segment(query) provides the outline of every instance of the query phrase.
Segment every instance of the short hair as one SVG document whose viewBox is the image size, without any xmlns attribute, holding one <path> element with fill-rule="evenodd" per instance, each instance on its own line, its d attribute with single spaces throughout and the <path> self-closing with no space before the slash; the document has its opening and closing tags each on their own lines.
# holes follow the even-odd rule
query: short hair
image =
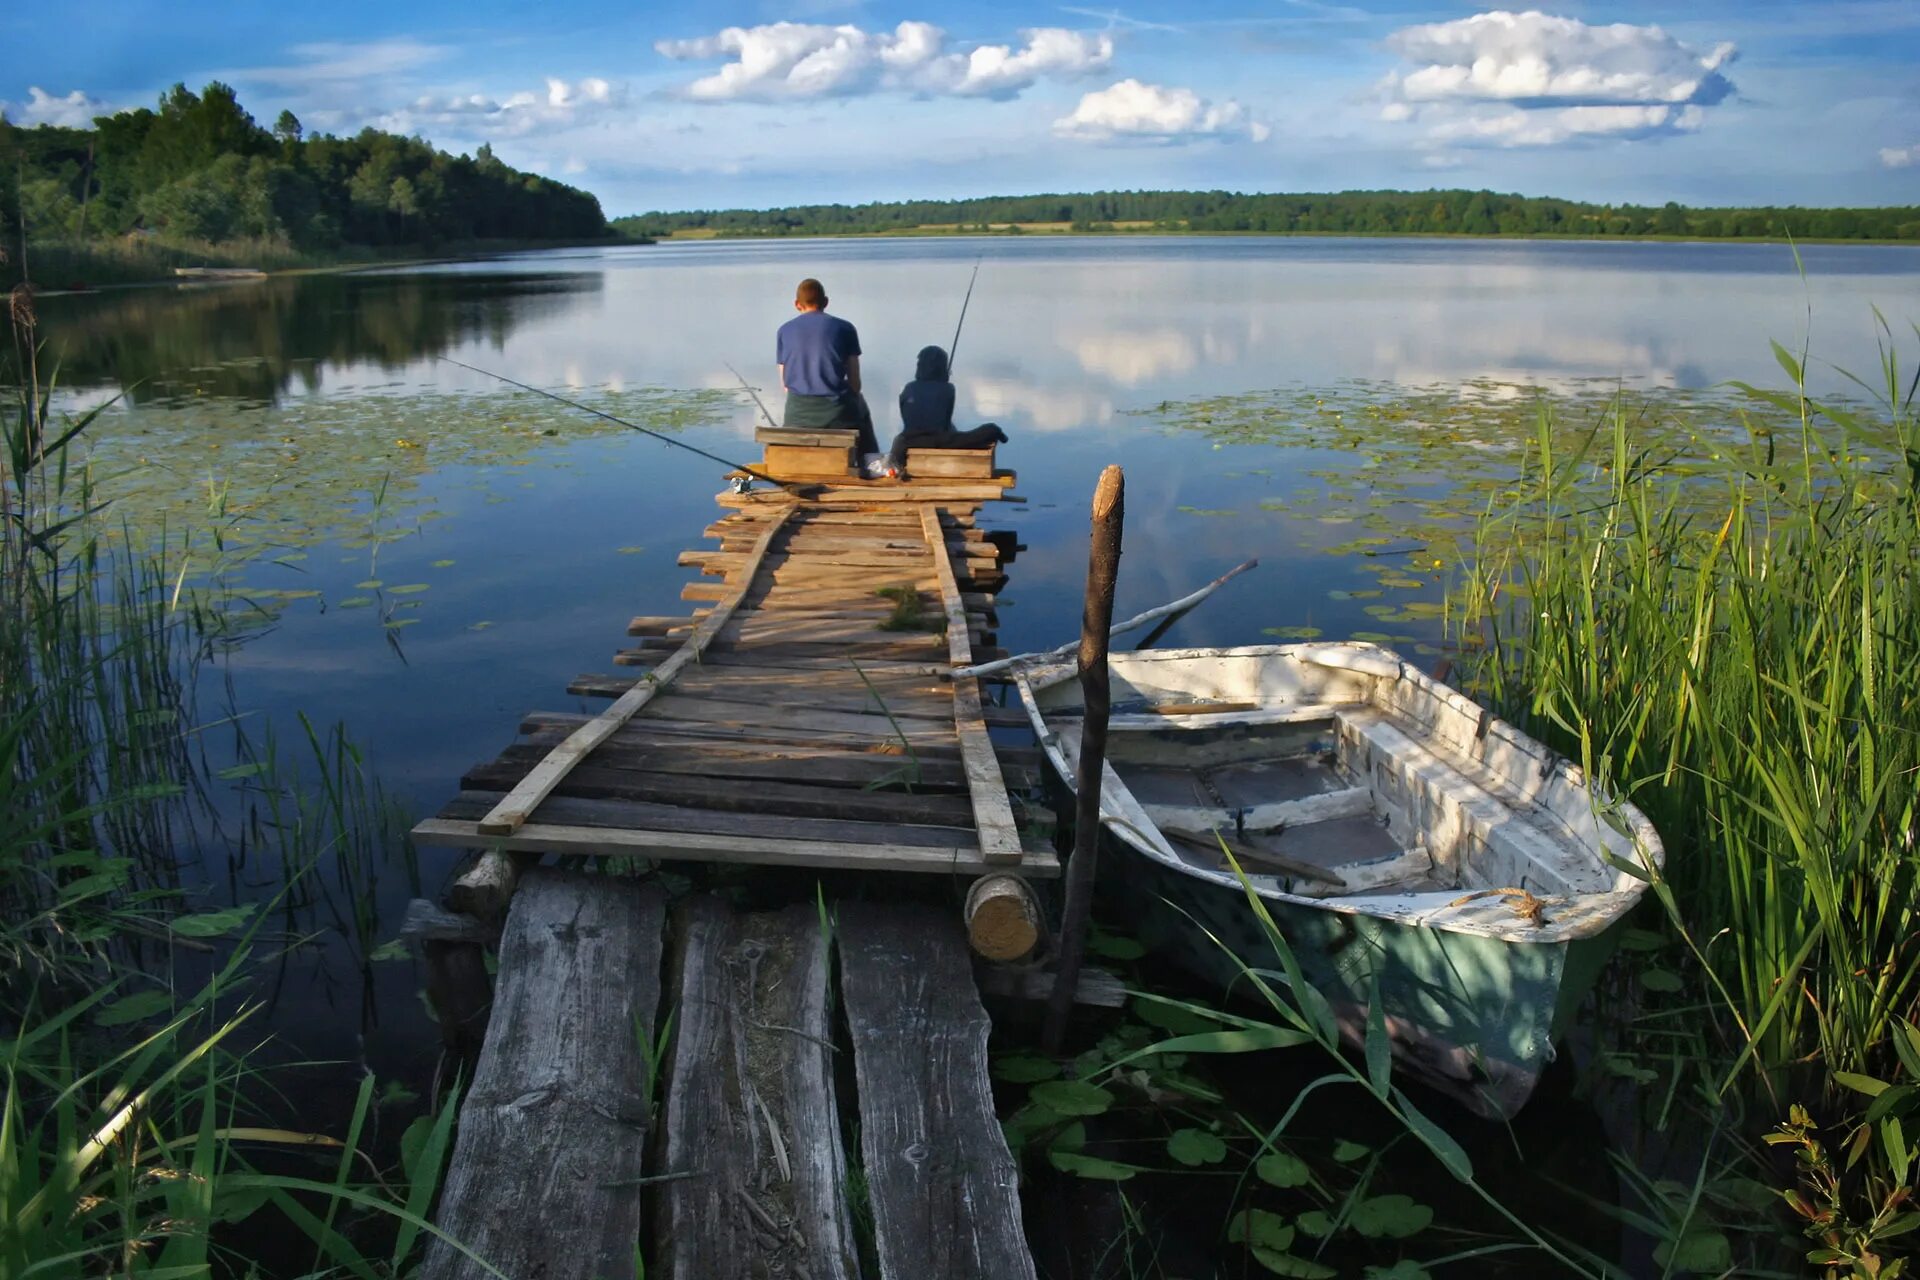
<svg viewBox="0 0 1920 1280">
<path fill-rule="evenodd" d="M 795 300 L 804 306 L 812 308 L 824 307 L 829 301 L 824 287 L 816 278 L 805 278 L 797 285 Z"/>
</svg>

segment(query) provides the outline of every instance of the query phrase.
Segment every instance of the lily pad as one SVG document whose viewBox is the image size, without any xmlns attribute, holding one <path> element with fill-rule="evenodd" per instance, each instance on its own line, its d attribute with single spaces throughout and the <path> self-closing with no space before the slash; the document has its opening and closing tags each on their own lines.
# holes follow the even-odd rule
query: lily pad
<svg viewBox="0 0 1920 1280">
<path fill-rule="evenodd" d="M 1353 1206 L 1348 1219 L 1350 1226 L 1361 1235 L 1374 1238 L 1405 1238 L 1416 1234 L 1432 1225 L 1434 1214 L 1431 1208 L 1400 1193 L 1365 1198 Z"/>
<path fill-rule="evenodd" d="M 1070 1080 L 1058 1080 L 1037 1085 L 1031 1093 L 1032 1101 L 1065 1116 L 1089 1116 L 1102 1114 L 1110 1108 L 1113 1102 L 1113 1095 L 1103 1088 L 1084 1081 Z"/>
<path fill-rule="evenodd" d="M 1259 1178 L 1270 1185 L 1282 1188 L 1292 1188 L 1304 1185 L 1311 1180 L 1311 1171 L 1305 1162 L 1287 1152 L 1273 1152 L 1261 1157 L 1256 1163 L 1255 1172 Z"/>
<path fill-rule="evenodd" d="M 1168 1154 L 1179 1163 L 1191 1167 L 1217 1163 L 1225 1158 L 1227 1151 L 1226 1143 L 1215 1134 L 1196 1128 L 1189 1127 L 1177 1130 L 1167 1140 Z"/>
</svg>

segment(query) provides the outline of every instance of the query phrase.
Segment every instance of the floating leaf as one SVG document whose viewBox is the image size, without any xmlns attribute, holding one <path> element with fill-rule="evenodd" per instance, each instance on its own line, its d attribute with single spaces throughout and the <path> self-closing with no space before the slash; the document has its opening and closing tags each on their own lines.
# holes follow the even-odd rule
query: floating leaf
<svg viewBox="0 0 1920 1280">
<path fill-rule="evenodd" d="M 618 547 L 616 553 L 624 555 L 630 555 L 642 553 L 645 547 L 634 545 Z"/>
<path fill-rule="evenodd" d="M 1087 950 L 1104 958 L 1116 960 L 1138 960 L 1146 954 L 1145 947 L 1132 938 L 1095 929 L 1090 935 L 1086 944 Z"/>
<path fill-rule="evenodd" d="M 452 559 L 439 559 L 432 562 L 430 567 L 437 568 L 443 568 L 450 567 L 456 564 L 456 560 Z"/>
<path fill-rule="evenodd" d="M 1621 947 L 1626 950 L 1638 952 L 1649 952 L 1661 950 L 1667 945 L 1668 939 L 1663 935 L 1653 931 L 1637 928 L 1626 928 L 1621 931 L 1619 941 Z"/>
<path fill-rule="evenodd" d="M 410 959 L 412 955 L 404 942 L 397 938 L 386 941 L 367 954 L 367 960 L 374 963 L 398 961 Z"/>
<path fill-rule="evenodd" d="M 127 996 L 106 1005 L 93 1019 L 96 1024 L 103 1027 L 121 1026 L 169 1013 L 172 1008 L 172 997 L 165 991 L 146 991 Z"/>
<path fill-rule="evenodd" d="M 1385 593 L 1376 589 L 1363 589 L 1353 590 L 1337 589 L 1327 592 L 1330 599 L 1339 600 L 1348 600 L 1378 598 Z"/>
<path fill-rule="evenodd" d="M 991 1065 L 991 1074 L 998 1079 L 1015 1083 L 1032 1083 L 1056 1078 L 1062 1069 L 1058 1063 L 1036 1054 L 1008 1054 L 995 1058 Z"/>
<path fill-rule="evenodd" d="M 1373 1238 L 1385 1237 L 1403 1238 L 1417 1234 L 1432 1224 L 1434 1213 L 1430 1207 L 1398 1193 L 1365 1198 L 1353 1205 L 1348 1218 L 1349 1225 L 1359 1234 Z"/>
<path fill-rule="evenodd" d="M 1113 1095 L 1103 1088 L 1084 1081 L 1070 1080 L 1059 1080 L 1036 1085 L 1031 1095 L 1033 1101 L 1065 1116 L 1089 1116 L 1102 1114 L 1110 1108 L 1113 1102 Z"/>
<path fill-rule="evenodd" d="M 1332 1157 L 1335 1161 L 1342 1163 L 1352 1163 L 1368 1155 L 1372 1149 L 1369 1145 L 1350 1140 L 1338 1140 L 1333 1148 Z"/>
<path fill-rule="evenodd" d="M 1299 1214 L 1295 1220 L 1298 1229 L 1304 1234 L 1323 1239 L 1332 1235 L 1335 1229 L 1334 1218 L 1324 1210 L 1315 1209 Z"/>
<path fill-rule="evenodd" d="M 221 910 L 178 918 L 170 922 L 169 928 L 175 933 L 183 936 L 203 938 L 221 936 L 245 924 L 254 911 L 256 903 L 243 903 Z"/>
<path fill-rule="evenodd" d="M 1138 1167 L 1107 1159 L 1069 1152 L 1049 1151 L 1048 1156 L 1049 1162 L 1056 1170 L 1092 1180 L 1109 1181 L 1126 1181 L 1142 1170 Z"/>
<path fill-rule="evenodd" d="M 1390 1267 L 1366 1266 L 1364 1273 L 1365 1280 L 1431 1280 L 1431 1275 L 1425 1268 L 1410 1260 L 1402 1259 Z"/>
<path fill-rule="evenodd" d="M 1654 1259 L 1664 1268 L 1710 1275 L 1725 1274 L 1732 1266 L 1731 1246 L 1725 1236 L 1715 1231 L 1689 1231 L 1676 1241 L 1663 1241 L 1654 1250 Z"/>
<path fill-rule="evenodd" d="M 1640 974 L 1640 984 L 1644 990 L 1662 993 L 1672 993 L 1681 991 L 1684 984 L 1678 975 L 1668 970 L 1660 969 L 1649 969 Z"/>
<path fill-rule="evenodd" d="M 1225 1158 L 1227 1151 L 1226 1143 L 1216 1135 L 1201 1129 L 1189 1127 L 1177 1130 L 1167 1140 L 1167 1152 L 1177 1162 L 1190 1167 L 1216 1163 Z"/>
<path fill-rule="evenodd" d="M 431 584 L 421 583 L 414 583 L 395 586 L 388 589 L 389 593 L 397 595 L 414 594 L 429 590 Z"/>
<path fill-rule="evenodd" d="M 1304 1185 L 1311 1180 L 1311 1171 L 1304 1161 L 1288 1153 L 1274 1152 L 1260 1158 L 1255 1165 L 1256 1175 L 1263 1181 L 1280 1188 L 1292 1188 Z"/>
<path fill-rule="evenodd" d="M 468 625 L 467 629 L 471 631 L 482 631 L 490 628 L 495 625 L 493 621 L 489 620 L 479 620 Z"/>
<path fill-rule="evenodd" d="M 384 584 L 383 580 L 377 579 L 368 579 L 354 584 L 356 589 L 361 590 L 376 590 L 382 588 Z"/>
<path fill-rule="evenodd" d="M 1323 633 L 1322 629 L 1310 626 L 1287 626 L 1263 628 L 1263 634 L 1283 639 L 1308 640 L 1319 638 Z"/>
<path fill-rule="evenodd" d="M 1150 1026 L 1181 1036 L 1218 1030 L 1220 1026 L 1219 1019 L 1207 1017 L 1201 1012 L 1161 1000 L 1136 997 L 1132 1003 L 1133 1015 Z"/>
<path fill-rule="evenodd" d="M 1282 1254 L 1290 1247 L 1296 1235 L 1296 1230 L 1280 1215 L 1256 1208 L 1250 1208 L 1235 1214 L 1229 1224 L 1227 1240 L 1231 1243 L 1246 1244 Z"/>
<path fill-rule="evenodd" d="M 354 596 L 337 601 L 335 607 L 342 609 L 350 609 L 367 607 L 374 603 L 373 598 L 368 596 Z"/>
</svg>

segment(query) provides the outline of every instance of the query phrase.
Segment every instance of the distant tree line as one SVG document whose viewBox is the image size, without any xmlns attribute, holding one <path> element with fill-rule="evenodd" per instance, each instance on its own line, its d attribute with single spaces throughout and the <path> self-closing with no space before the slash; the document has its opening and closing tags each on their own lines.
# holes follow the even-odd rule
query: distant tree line
<svg viewBox="0 0 1920 1280">
<path fill-rule="evenodd" d="M 483 145 L 474 157 L 449 155 L 420 140 L 368 129 L 348 138 L 307 134 L 292 113 L 283 111 L 271 130 L 262 127 L 241 107 L 231 87 L 215 82 L 196 94 L 177 84 L 152 108 L 98 117 L 92 129 L 0 126 L 0 208 L 15 255 L 23 222 L 27 239 L 113 237 L 142 232 L 210 243 L 256 238 L 316 252 L 347 246 L 410 246 L 479 239 L 583 239 L 609 233 L 598 199 L 573 187 L 510 168 Z"/>
<path fill-rule="evenodd" d="M 1319 194 L 1246 194 L 1223 191 L 1118 191 L 973 199 L 644 214 L 614 220 L 614 229 L 634 235 L 700 230 L 723 236 L 764 236 L 879 233 L 938 227 L 969 231 L 1002 230 L 1021 223 L 1071 224 L 1074 230 L 1298 233 L 1740 237 L 1920 240 L 1920 208 L 1687 208 L 1671 202 L 1659 207 L 1607 205 L 1479 191 L 1354 191 Z"/>
</svg>

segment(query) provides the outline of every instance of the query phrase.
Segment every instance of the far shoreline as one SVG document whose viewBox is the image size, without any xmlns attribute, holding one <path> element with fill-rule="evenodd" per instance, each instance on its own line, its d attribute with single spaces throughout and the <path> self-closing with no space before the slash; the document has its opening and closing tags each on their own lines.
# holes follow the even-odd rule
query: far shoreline
<svg viewBox="0 0 1920 1280">
<path fill-rule="evenodd" d="M 659 245 L 742 241 L 969 239 L 1013 240 L 1070 238 L 1095 239 L 1195 238 L 1200 239 L 1349 239 L 1583 243 L 1602 244 L 1656 243 L 1714 245 L 1848 245 L 1920 248 L 1920 240 L 1894 238 L 1758 236 L 1707 237 L 1681 234 L 1589 235 L 1542 232 L 1478 233 L 1423 231 L 1300 231 L 1144 229 L 1113 230 L 1037 229 L 1014 231 L 995 229 L 985 231 L 912 228 L 875 231 L 814 231 L 790 234 L 738 232 L 656 234 L 632 239 L 630 243 Z"/>
</svg>

